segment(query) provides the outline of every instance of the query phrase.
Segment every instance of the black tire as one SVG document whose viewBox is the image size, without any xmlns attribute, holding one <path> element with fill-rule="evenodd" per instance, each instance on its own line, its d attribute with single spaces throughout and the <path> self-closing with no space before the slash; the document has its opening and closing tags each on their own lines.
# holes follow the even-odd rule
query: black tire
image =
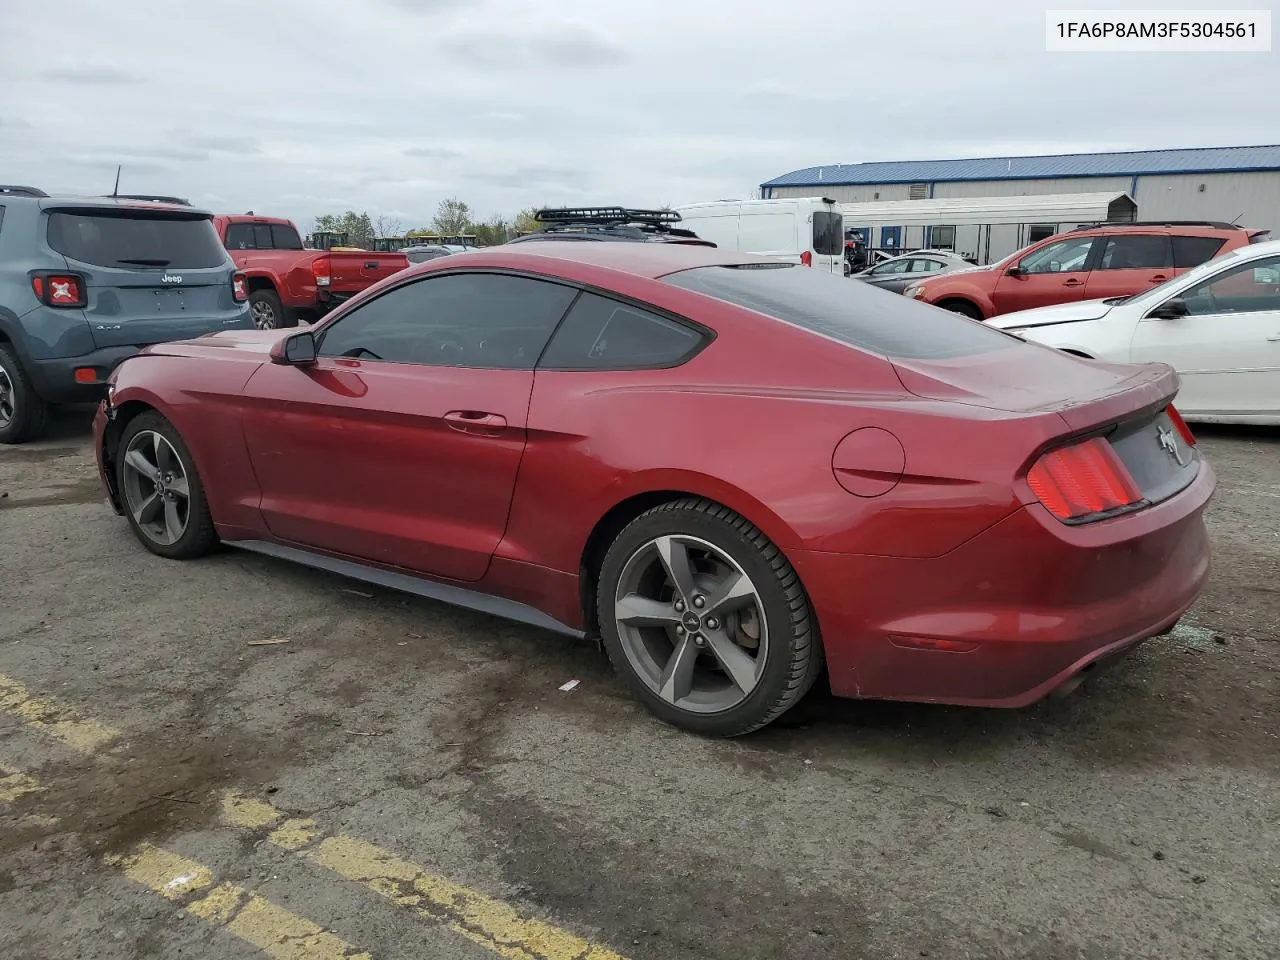
<svg viewBox="0 0 1280 960">
<path fill-rule="evenodd" d="M 611 544 L 602 562 L 597 593 L 598 617 L 606 652 L 615 670 L 650 711 L 666 722 L 698 734 L 715 737 L 734 737 L 748 734 L 771 723 L 803 698 L 822 671 L 824 656 L 810 604 L 798 576 L 781 551 L 754 525 L 728 508 L 703 498 L 687 498 L 653 507 L 630 523 Z M 614 609 L 617 587 L 627 562 L 651 540 L 668 535 L 695 537 L 713 545 L 739 565 L 755 584 L 770 637 L 767 654 L 755 688 L 736 707 L 715 713 L 696 713 L 680 708 L 658 696 L 638 674 L 625 653 Z"/>
<path fill-rule="evenodd" d="M 962 315 L 976 321 L 983 321 L 984 318 L 980 310 L 974 305 L 966 301 L 948 301 L 940 305 L 945 309 Z"/>
<path fill-rule="evenodd" d="M 260 289 L 250 293 L 248 301 L 254 326 L 260 329 L 280 329 L 291 326 L 297 323 L 288 314 L 274 290 Z"/>
<path fill-rule="evenodd" d="M 12 410 L 0 409 L 0 443 L 16 444 L 36 439 L 43 434 L 47 426 L 49 405 L 37 395 L 31 382 L 11 346 L 0 343 L 0 403 Z"/>
<path fill-rule="evenodd" d="M 169 421 L 156 411 L 148 411 L 137 416 L 127 424 L 120 439 L 115 463 L 117 488 L 120 492 L 126 517 L 136 537 L 150 551 L 167 559 L 188 560 L 208 554 L 218 546 L 219 540 L 213 524 L 206 496 L 191 453 L 178 431 Z M 186 526 L 182 535 L 172 543 L 160 543 L 141 528 L 129 501 L 126 484 L 124 457 L 134 439 L 146 430 L 158 433 L 167 441 L 179 457 L 188 485 L 188 505 Z"/>
</svg>

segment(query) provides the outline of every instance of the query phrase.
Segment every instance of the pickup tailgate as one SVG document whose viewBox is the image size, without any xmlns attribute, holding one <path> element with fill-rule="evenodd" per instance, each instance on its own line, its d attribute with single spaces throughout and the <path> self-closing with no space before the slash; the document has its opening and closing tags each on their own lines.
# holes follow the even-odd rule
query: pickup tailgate
<svg viewBox="0 0 1280 960">
<path fill-rule="evenodd" d="M 327 255 L 330 262 L 330 290 L 337 294 L 354 294 L 407 267 L 410 263 L 404 254 L 360 251 L 330 251 Z"/>
</svg>

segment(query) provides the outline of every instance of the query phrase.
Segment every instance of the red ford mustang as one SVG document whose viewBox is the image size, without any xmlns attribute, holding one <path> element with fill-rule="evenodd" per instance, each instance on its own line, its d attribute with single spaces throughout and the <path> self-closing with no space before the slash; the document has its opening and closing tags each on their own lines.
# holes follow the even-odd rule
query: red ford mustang
<svg viewBox="0 0 1280 960">
<path fill-rule="evenodd" d="M 1076 684 L 1096 664 L 1172 627 L 1205 584 L 1210 556 L 1202 515 L 1215 480 L 1173 407 L 1177 375 L 1165 365 L 1121 366 L 1073 358 L 931 306 L 796 266 L 704 247 L 547 241 L 445 257 L 396 273 L 307 330 L 228 332 L 150 347 L 120 366 L 94 424 L 101 474 L 111 501 L 151 552 L 180 560 L 204 554 L 222 542 L 572 634 L 600 634 L 616 669 L 657 716 L 696 732 L 731 737 L 762 727 L 796 704 L 826 667 L 836 695 L 1016 707 Z"/>
</svg>

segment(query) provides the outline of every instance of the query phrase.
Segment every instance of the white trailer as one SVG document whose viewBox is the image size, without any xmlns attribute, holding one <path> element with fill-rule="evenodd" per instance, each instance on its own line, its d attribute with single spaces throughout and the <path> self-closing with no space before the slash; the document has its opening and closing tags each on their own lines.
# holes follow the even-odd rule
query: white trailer
<svg viewBox="0 0 1280 960">
<path fill-rule="evenodd" d="M 1138 204 L 1125 192 L 1107 192 L 1030 196 L 929 199 L 839 204 L 847 237 L 852 230 L 863 236 L 871 249 L 895 253 L 924 248 L 949 249 L 980 264 L 992 263 L 1039 239 L 1087 224 L 1136 220 Z"/>
</svg>

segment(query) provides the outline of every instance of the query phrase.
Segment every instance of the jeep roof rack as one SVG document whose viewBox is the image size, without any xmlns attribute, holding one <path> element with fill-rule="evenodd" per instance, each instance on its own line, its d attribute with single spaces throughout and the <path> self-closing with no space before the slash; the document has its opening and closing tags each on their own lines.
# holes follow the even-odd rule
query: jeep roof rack
<svg viewBox="0 0 1280 960">
<path fill-rule="evenodd" d="M 48 197 L 47 193 L 37 187 L 18 185 L 10 185 L 0 184 L 0 196 L 19 196 L 39 198 Z"/>
<path fill-rule="evenodd" d="M 107 198 L 114 199 L 141 201 L 164 203 L 176 205 L 191 206 L 190 201 L 184 198 L 160 195 L 111 194 L 113 195 L 102 195 Z"/>
<path fill-rule="evenodd" d="M 598 225 L 640 223 L 655 225 L 677 223 L 682 219 L 679 213 L 673 210 L 651 210 L 616 206 L 606 207 L 545 208 L 536 211 L 534 218 L 536 222 L 558 224 L 574 223 Z"/>
<path fill-rule="evenodd" d="M 1106 228 L 1137 227 L 1202 227 L 1218 229 L 1247 229 L 1239 225 L 1218 221 L 1182 220 L 1157 220 L 1153 221 L 1106 221 L 1078 225 L 1074 230 Z"/>
</svg>

